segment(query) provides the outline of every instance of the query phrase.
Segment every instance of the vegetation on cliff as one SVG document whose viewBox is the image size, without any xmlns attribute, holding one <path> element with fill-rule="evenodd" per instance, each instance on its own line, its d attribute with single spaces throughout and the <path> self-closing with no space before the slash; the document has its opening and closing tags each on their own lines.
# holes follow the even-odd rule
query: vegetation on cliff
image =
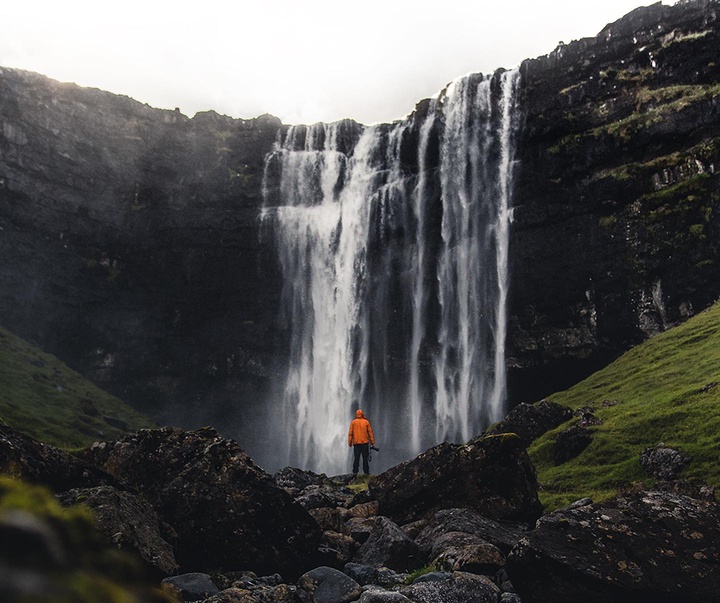
<svg viewBox="0 0 720 603">
<path fill-rule="evenodd" d="M 98 439 L 117 439 L 130 432 L 153 426 L 151 421 L 113 396 L 101 390 L 51 355 L 45 353 L 0 326 L 0 420 L 26 434 L 46 443 L 65 448 L 87 445 Z"/>
<path fill-rule="evenodd" d="M 720 486 L 720 442 L 716 436 L 720 431 L 720 415 L 717 410 L 720 399 L 720 302 L 709 309 L 688 321 L 634 348 L 603 369 L 570 389 L 548 396 L 549 400 L 578 409 L 590 406 L 601 424 L 589 427 L 593 442 L 578 456 L 557 466 L 554 456 L 554 445 L 559 434 L 580 420 L 578 416 L 542 436 L 531 445 L 529 452 L 538 472 L 538 479 L 541 485 L 540 497 L 547 511 L 586 496 L 603 501 L 640 482 L 650 486 L 655 480 L 644 471 L 640 463 L 641 451 L 662 442 L 691 457 L 691 461 L 679 476 L 683 479 L 705 482 L 716 487 Z"/>
</svg>

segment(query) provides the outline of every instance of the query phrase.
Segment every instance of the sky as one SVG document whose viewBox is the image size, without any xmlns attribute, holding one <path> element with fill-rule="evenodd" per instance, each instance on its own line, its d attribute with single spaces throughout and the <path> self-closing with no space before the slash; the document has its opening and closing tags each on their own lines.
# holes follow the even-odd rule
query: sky
<svg viewBox="0 0 720 603">
<path fill-rule="evenodd" d="M 188 116 L 208 109 L 237 118 L 251 118 L 267 112 L 277 116 L 286 124 L 328 122 L 350 117 L 366 124 L 396 120 L 411 112 L 417 102 L 433 95 L 454 79 L 471 72 L 491 73 L 499 67 L 512 68 L 523 60 L 548 54 L 560 43 L 595 35 L 608 23 L 653 0 L 413 0 L 207 0 L 196 2 L 155 0 L 112 2 L 77 0 L 7 0 L 0 8 L 3 31 L 0 41 L 0 66 L 27 69 L 55 79 L 124 94 L 156 108 L 179 109 Z"/>
</svg>

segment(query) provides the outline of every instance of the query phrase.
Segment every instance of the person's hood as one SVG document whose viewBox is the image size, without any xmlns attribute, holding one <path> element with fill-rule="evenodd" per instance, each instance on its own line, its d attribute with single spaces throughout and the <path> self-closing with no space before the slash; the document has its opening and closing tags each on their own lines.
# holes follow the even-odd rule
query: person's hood
<svg viewBox="0 0 720 603">
<path fill-rule="evenodd" d="M 364 414 L 362 410 L 357 410 L 356 413 L 356 418 L 364 418 Z"/>
</svg>

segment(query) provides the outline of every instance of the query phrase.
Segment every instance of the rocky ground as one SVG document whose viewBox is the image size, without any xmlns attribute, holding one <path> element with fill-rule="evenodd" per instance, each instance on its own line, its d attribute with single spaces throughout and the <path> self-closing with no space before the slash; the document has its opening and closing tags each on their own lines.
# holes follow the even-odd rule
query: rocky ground
<svg viewBox="0 0 720 603">
<path fill-rule="evenodd" d="M 106 547 L 137 559 L 148 589 L 134 590 L 128 601 L 203 601 L 207 603 L 473 602 L 720 601 L 715 585 L 720 584 L 720 517 L 712 490 L 666 481 L 655 490 L 628 492 L 609 502 L 593 503 L 589 498 L 544 515 L 537 496 L 538 486 L 525 442 L 564 418 L 564 409 L 545 403 L 517 410 L 493 431 L 464 445 L 442 444 L 365 482 L 350 475 L 329 477 L 289 467 L 269 476 L 233 441 L 208 428 L 190 432 L 172 428 L 142 430 L 117 442 L 99 442 L 71 456 L 0 425 L 0 474 L 48 487 L 66 508 L 90 507 Z M 27 523 L 0 508 L 0 593 L 3 601 L 58 601 L 58 565 L 65 576 L 83 555 L 83 541 L 58 537 L 58 523 L 42 519 Z M 676 461 L 671 451 L 657 449 L 644 453 L 643 464 L 668 477 Z M 96 593 L 70 600 L 98 601 Z M 11 548 L 22 541 L 22 555 Z M 43 559 L 61 559 L 61 563 L 46 564 Z"/>
</svg>

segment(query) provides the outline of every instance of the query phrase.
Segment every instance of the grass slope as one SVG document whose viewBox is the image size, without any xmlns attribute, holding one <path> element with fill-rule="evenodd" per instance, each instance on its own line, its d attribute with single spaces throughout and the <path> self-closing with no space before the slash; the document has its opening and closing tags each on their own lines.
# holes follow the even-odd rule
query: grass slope
<svg viewBox="0 0 720 603">
<path fill-rule="evenodd" d="M 549 396 L 549 400 L 575 408 L 590 406 L 595 408 L 595 415 L 603 421 L 602 425 L 590 428 L 594 433 L 593 442 L 577 458 L 555 467 L 553 460 L 553 445 L 558 433 L 578 420 L 573 420 L 546 434 L 531 445 L 529 453 L 537 469 L 541 487 L 540 498 L 548 511 L 586 496 L 599 500 L 607 499 L 639 482 L 650 485 L 654 482 L 642 469 L 639 460 L 642 449 L 662 442 L 692 456 L 692 460 L 679 477 L 685 479 L 700 480 L 720 488 L 720 302 L 712 307 L 683 324 L 655 337 L 625 354 L 610 365 L 568 390 Z M 617 405 L 603 407 L 603 401 L 618 401 Z"/>
<path fill-rule="evenodd" d="M 0 420 L 25 434 L 52 445 L 65 448 L 83 446 L 99 439 L 115 439 L 131 431 L 154 425 L 150 420 L 121 401 L 96 387 L 51 355 L 45 353 L 0 327 Z"/>
</svg>

